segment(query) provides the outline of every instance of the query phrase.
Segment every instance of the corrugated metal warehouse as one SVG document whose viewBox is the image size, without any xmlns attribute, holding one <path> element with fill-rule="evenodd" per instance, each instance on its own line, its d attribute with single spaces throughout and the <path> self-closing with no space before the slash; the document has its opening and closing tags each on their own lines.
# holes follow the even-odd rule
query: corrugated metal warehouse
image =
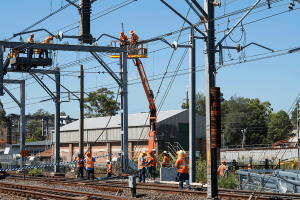
<svg viewBox="0 0 300 200">
<path fill-rule="evenodd" d="M 112 116 L 108 124 L 109 117 L 88 118 L 84 120 L 84 135 L 85 151 L 95 142 L 91 149 L 92 156 L 99 156 L 121 152 L 121 133 L 120 128 L 121 116 Z M 159 153 L 163 150 L 167 150 L 168 142 L 175 146 L 177 141 L 187 151 L 189 147 L 188 143 L 189 131 L 189 112 L 186 108 L 181 110 L 167 111 L 162 111 L 158 113 L 157 122 L 157 132 L 155 140 L 155 147 Z M 128 144 L 129 158 L 136 157 L 140 151 L 144 151 L 148 149 L 148 140 L 149 124 L 148 113 L 141 113 L 137 114 L 130 114 L 128 120 Z M 61 155 L 64 161 L 70 160 L 72 155 L 76 155 L 79 151 L 79 132 L 78 132 L 80 122 L 76 121 L 60 128 Z M 205 150 L 205 117 L 204 117 L 196 113 L 196 151 L 201 151 L 202 156 L 202 150 Z M 97 162 L 104 162 L 107 158 L 98 159 Z M 55 145 L 55 136 L 53 136 L 53 141 Z M 108 158 L 114 160 L 117 156 L 112 158 Z"/>
</svg>

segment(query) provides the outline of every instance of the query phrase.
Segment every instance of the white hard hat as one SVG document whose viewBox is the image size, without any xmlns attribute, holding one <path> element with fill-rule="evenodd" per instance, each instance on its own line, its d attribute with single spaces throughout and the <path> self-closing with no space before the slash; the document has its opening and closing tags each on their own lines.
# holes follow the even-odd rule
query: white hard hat
<svg viewBox="0 0 300 200">
<path fill-rule="evenodd" d="M 155 152 L 156 152 L 156 149 L 151 150 Z"/>
<path fill-rule="evenodd" d="M 181 149 L 179 152 L 180 155 L 183 155 L 184 153 Z"/>
<path fill-rule="evenodd" d="M 108 159 L 106 162 L 110 162 Z"/>
<path fill-rule="evenodd" d="M 165 152 L 164 150 L 163 154 L 167 154 L 166 150 Z"/>
</svg>

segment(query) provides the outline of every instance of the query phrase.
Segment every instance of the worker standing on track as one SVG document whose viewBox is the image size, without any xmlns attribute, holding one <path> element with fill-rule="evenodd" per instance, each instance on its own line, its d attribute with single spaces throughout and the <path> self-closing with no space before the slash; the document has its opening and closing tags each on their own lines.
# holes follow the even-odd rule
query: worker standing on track
<svg viewBox="0 0 300 200">
<path fill-rule="evenodd" d="M 221 165 L 219 167 L 217 171 L 217 173 L 219 173 L 221 177 L 224 177 L 226 170 L 226 162 L 223 160 Z"/>
<path fill-rule="evenodd" d="M 125 35 L 124 34 L 123 30 L 121 33 L 120 31 L 120 35 L 119 39 L 123 41 L 121 41 L 119 41 L 120 45 L 120 47 L 126 46 L 125 45 L 125 42 L 127 42 L 128 41 L 128 37 Z M 125 41 L 124 43 L 123 40 L 124 41 Z"/>
<path fill-rule="evenodd" d="M 90 152 L 87 152 L 86 154 L 87 158 L 85 159 L 86 167 L 87 176 L 87 180 L 90 180 L 90 173 L 91 175 L 91 179 L 94 180 L 94 166 L 95 158 L 91 157 Z"/>
<path fill-rule="evenodd" d="M 49 44 L 51 39 L 52 40 L 53 40 L 53 36 L 51 35 L 45 39 L 42 43 L 43 44 Z M 48 56 L 48 50 L 46 49 L 41 49 L 39 57 L 40 59 L 42 55 L 45 51 L 46 58 L 49 59 Z"/>
<path fill-rule="evenodd" d="M 30 36 L 30 38 L 28 38 L 27 43 L 34 43 L 33 37 L 34 39 L 34 35 L 33 32 Z M 31 58 L 32 58 L 33 53 L 33 49 L 29 49 L 29 53 L 28 57 Z"/>
<path fill-rule="evenodd" d="M 148 167 L 149 177 L 150 179 L 155 180 L 155 167 L 157 163 L 157 161 L 153 150 L 150 150 L 148 156 L 148 160 L 146 161 L 148 161 L 147 165 L 149 168 Z"/>
<path fill-rule="evenodd" d="M 112 165 L 111 165 L 109 160 L 106 161 L 108 165 L 107 166 L 107 177 L 111 177 L 112 173 Z"/>
<path fill-rule="evenodd" d="M 129 33 L 131 36 L 130 45 L 131 43 L 131 50 L 132 50 L 131 54 L 137 54 L 137 45 L 139 37 L 137 36 L 133 30 L 132 29 Z"/>
<path fill-rule="evenodd" d="M 77 176 L 77 178 L 83 179 L 83 159 L 80 153 L 78 153 L 78 156 L 76 160 L 77 164 L 78 171 Z"/>
<path fill-rule="evenodd" d="M 170 167 L 169 162 L 169 160 L 168 155 L 166 151 L 164 151 L 163 154 L 164 155 L 163 162 L 160 164 L 164 167 L 169 168 Z"/>
<path fill-rule="evenodd" d="M 175 167 L 178 168 L 179 178 L 179 189 L 182 190 L 183 190 L 183 181 L 185 181 L 187 186 L 187 189 L 190 190 L 189 177 L 189 172 L 188 165 L 189 161 L 186 157 L 186 153 L 182 150 L 181 149 L 178 153 L 178 157 L 175 164 Z"/>
<path fill-rule="evenodd" d="M 147 159 L 145 158 L 146 154 L 143 152 L 141 152 L 138 158 L 138 166 L 139 174 L 139 178 L 138 182 L 141 183 L 139 182 L 145 183 L 145 176 L 147 163 Z"/>
</svg>

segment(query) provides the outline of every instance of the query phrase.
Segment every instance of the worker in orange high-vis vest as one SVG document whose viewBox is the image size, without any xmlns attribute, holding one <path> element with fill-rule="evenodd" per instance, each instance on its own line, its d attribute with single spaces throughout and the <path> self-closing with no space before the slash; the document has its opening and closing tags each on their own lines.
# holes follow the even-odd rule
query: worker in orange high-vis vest
<svg viewBox="0 0 300 200">
<path fill-rule="evenodd" d="M 120 47 L 123 47 L 125 44 L 126 40 L 127 42 L 128 41 L 128 37 L 125 35 L 123 31 L 119 33 L 121 34 L 120 35 L 119 39 L 123 41 L 121 41 L 119 41 L 120 45 Z M 124 41 L 125 41 L 124 43 L 123 40 Z"/>
<path fill-rule="evenodd" d="M 132 29 L 129 33 L 131 36 L 130 44 L 131 44 L 130 54 L 137 54 L 137 45 L 139 37 L 137 36 L 133 30 Z"/>
<path fill-rule="evenodd" d="M 163 167 L 168 168 L 170 167 L 169 162 L 169 160 L 168 155 L 166 151 L 164 151 L 163 154 L 164 155 L 163 162 L 161 164 Z"/>
<path fill-rule="evenodd" d="M 30 36 L 30 38 L 28 38 L 27 43 L 34 43 L 33 37 L 34 39 L 34 35 L 33 32 Z M 29 52 L 28 57 L 31 58 L 32 58 L 33 53 L 33 49 L 29 49 Z"/>
<path fill-rule="evenodd" d="M 182 150 L 181 149 L 178 153 L 178 157 L 175 164 L 175 167 L 178 168 L 179 178 L 179 189 L 182 190 L 183 190 L 183 181 L 185 181 L 187 186 L 187 189 L 190 190 L 189 177 L 189 172 L 188 165 L 189 161 L 186 157 L 186 153 Z"/>
<path fill-rule="evenodd" d="M 91 157 L 90 152 L 87 152 L 86 154 L 87 158 L 85 159 L 86 167 L 87 176 L 87 180 L 90 180 L 90 176 L 91 174 L 91 179 L 94 180 L 94 166 L 95 158 Z"/>
<path fill-rule="evenodd" d="M 52 39 L 53 41 L 53 36 L 51 35 L 45 39 L 42 43 L 43 44 L 49 44 Z M 45 55 L 47 59 L 49 59 L 48 56 L 48 50 L 46 49 L 41 49 L 39 57 L 40 59 L 42 55 L 45 51 Z"/>
<path fill-rule="evenodd" d="M 147 164 L 149 168 L 148 169 L 148 173 L 149 179 L 155 180 L 155 167 L 157 164 L 157 160 L 155 154 L 155 149 L 151 150 L 150 149 L 148 156 L 148 160 L 147 158 L 148 163 Z"/>
<path fill-rule="evenodd" d="M 78 153 L 78 156 L 76 160 L 77 164 L 78 171 L 77 176 L 77 178 L 83 179 L 83 162 L 84 164 L 83 159 L 80 153 Z"/>
<path fill-rule="evenodd" d="M 219 172 L 219 174 L 222 178 L 225 174 L 226 168 L 226 162 L 223 160 L 221 165 L 219 167 L 217 171 L 218 174 Z"/>
<path fill-rule="evenodd" d="M 145 158 L 146 154 L 143 152 L 141 152 L 138 158 L 138 166 L 139 174 L 139 178 L 138 182 L 140 183 L 141 182 L 145 183 L 146 165 L 147 167 L 147 159 Z"/>
<path fill-rule="evenodd" d="M 107 165 L 107 177 L 111 177 L 112 173 L 112 166 L 110 162 L 110 160 L 108 160 L 106 161 Z"/>
</svg>

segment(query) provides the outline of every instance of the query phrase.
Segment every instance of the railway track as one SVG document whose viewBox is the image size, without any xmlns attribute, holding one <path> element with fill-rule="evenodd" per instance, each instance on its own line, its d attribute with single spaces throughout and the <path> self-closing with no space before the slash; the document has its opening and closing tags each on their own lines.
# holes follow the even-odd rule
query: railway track
<svg viewBox="0 0 300 200">
<path fill-rule="evenodd" d="M 28 177 L 28 181 L 40 181 L 41 183 L 54 185 L 58 184 L 64 186 L 88 187 L 103 191 L 116 192 L 120 192 L 124 189 L 129 189 L 127 180 L 123 181 L 124 182 L 113 180 L 102 180 L 100 181 L 96 180 L 92 181 L 90 180 L 86 180 L 63 178 L 56 178 Z M 137 183 L 137 190 L 140 194 L 144 191 L 149 191 L 153 192 L 162 193 L 184 194 L 201 198 L 205 198 L 207 194 L 206 192 L 206 188 L 198 187 L 192 187 L 193 190 L 179 190 L 177 185 L 168 184 L 148 183 Z M 249 199 L 249 197 L 252 193 L 252 191 L 246 191 L 226 189 L 219 189 L 219 198 L 224 199 L 232 199 L 230 200 L 239 199 Z M 274 199 L 300 199 L 300 194 L 287 194 L 267 192 L 256 192 L 258 193 L 252 198 L 257 200 Z M 11 180 L 22 180 L 21 177 L 15 176 L 10 177 Z"/>
</svg>

